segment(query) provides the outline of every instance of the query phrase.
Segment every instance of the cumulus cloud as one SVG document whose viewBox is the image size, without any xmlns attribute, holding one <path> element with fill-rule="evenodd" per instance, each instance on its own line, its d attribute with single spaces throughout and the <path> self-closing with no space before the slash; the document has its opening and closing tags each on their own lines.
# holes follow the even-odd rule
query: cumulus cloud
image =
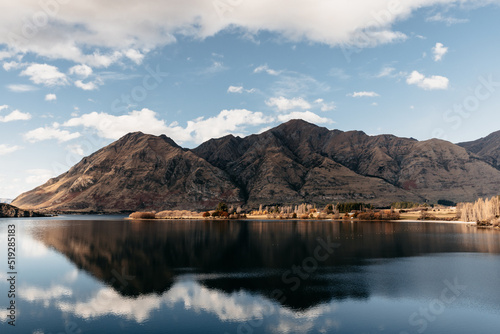
<svg viewBox="0 0 500 334">
<path fill-rule="evenodd" d="M 300 112 L 297 111 L 286 114 L 281 114 L 277 117 L 280 122 L 286 122 L 293 119 L 301 119 L 312 123 L 319 124 L 334 123 L 332 120 L 324 117 L 322 117 L 312 112 L 308 111 Z"/>
<path fill-rule="evenodd" d="M 449 85 L 449 79 L 445 77 L 433 75 L 434 76 L 427 77 L 417 71 L 413 71 L 406 79 L 407 84 L 412 85 L 416 85 L 421 88 L 425 90 L 444 90 L 448 89 Z"/>
<path fill-rule="evenodd" d="M 25 66 L 25 64 L 14 61 L 9 61 L 11 62 L 5 62 L 3 63 L 3 67 L 5 71 L 9 71 L 13 69 L 18 69 L 24 66 Z"/>
<path fill-rule="evenodd" d="M 30 120 L 32 116 L 28 113 L 24 113 L 16 109 L 8 114 L 4 116 L 0 116 L 0 123 L 5 123 L 15 121 L 26 120 Z M 4 105 L 0 107 L 0 111 L 7 108 L 9 107 Z"/>
<path fill-rule="evenodd" d="M 84 79 L 90 76 L 93 72 L 92 68 L 87 65 L 83 64 L 79 65 L 76 65 L 70 68 L 69 70 L 69 74 L 72 75 L 76 75 Z"/>
<path fill-rule="evenodd" d="M 268 1 L 264 0 L 217 2 L 201 0 L 172 1 L 154 0 L 140 2 L 128 0 L 122 0 L 118 11 L 115 2 L 95 0 L 65 2 L 50 10 L 48 23 L 41 29 L 27 29 L 27 24 L 20 21 L 19 17 L 32 18 L 34 13 L 42 11 L 38 0 L 21 0 L 21 7 L 18 1 L 6 3 L 0 16 L 0 44 L 4 44 L 13 50 L 24 53 L 30 52 L 47 58 L 67 59 L 96 66 L 108 66 L 118 60 L 127 58 L 138 64 L 142 59 L 142 55 L 153 48 L 175 42 L 180 37 L 207 38 L 225 30 L 236 31 L 251 38 L 261 31 L 269 31 L 293 42 L 306 41 L 334 46 L 371 47 L 404 39 L 406 35 L 392 29 L 393 23 L 406 19 L 415 10 L 440 4 L 457 4 L 460 0 L 417 0 L 392 3 L 385 0 L 362 0 L 354 2 L 314 0 L 293 2 L 282 0 Z M 109 50 L 103 54 L 95 50 Z"/>
<path fill-rule="evenodd" d="M 381 96 L 377 93 L 372 91 L 361 91 L 359 92 L 354 92 L 350 94 L 348 94 L 348 96 L 356 98 L 363 97 L 377 97 Z"/>
<path fill-rule="evenodd" d="M 443 47 L 445 46 L 441 43 L 436 43 L 436 44 L 432 49 L 432 51 L 434 55 L 434 61 L 438 61 L 442 60 L 443 56 L 448 52 L 448 47 Z"/>
<path fill-rule="evenodd" d="M 25 69 L 21 72 L 21 76 L 28 76 L 31 81 L 36 84 L 41 84 L 47 86 L 68 85 L 68 80 L 65 74 L 60 72 L 58 68 L 54 66 L 46 64 L 32 64 Z"/>
<path fill-rule="evenodd" d="M 278 97 L 274 97 L 269 99 L 265 102 L 268 106 L 272 107 L 276 107 L 277 110 L 281 112 L 282 111 L 287 111 L 293 109 L 309 109 L 312 107 L 311 104 L 302 98 L 296 98 L 288 99 L 282 96 Z"/>
<path fill-rule="evenodd" d="M 52 94 L 47 94 L 45 97 L 45 101 L 53 101 L 57 100 L 57 98 L 56 94 L 54 94 L 50 93 Z"/>
<path fill-rule="evenodd" d="M 24 134 L 24 138 L 28 141 L 33 143 L 46 140 L 50 140 L 55 139 L 60 142 L 64 142 L 72 140 L 77 138 L 81 136 L 80 132 L 71 133 L 68 131 L 59 129 L 57 124 L 51 126 L 41 127 L 30 131 Z"/>
<path fill-rule="evenodd" d="M 186 142 L 191 142 L 200 143 L 209 139 L 223 136 L 231 133 L 236 135 L 243 134 L 247 126 L 263 124 L 272 121 L 272 118 L 264 116 L 261 112 L 253 112 L 245 109 L 225 110 L 221 111 L 218 115 L 207 118 L 201 117 L 187 122 L 187 126 L 183 127 L 175 123 L 167 125 L 164 120 L 159 119 L 157 113 L 151 110 L 145 108 L 139 111 L 133 111 L 128 114 L 117 116 L 104 113 L 100 113 L 94 112 L 71 119 L 64 123 L 63 126 L 70 127 L 82 126 L 86 128 L 91 128 L 96 130 L 101 137 L 111 139 L 117 139 L 130 132 L 139 131 L 156 135 L 164 134 L 181 143 Z"/>
<path fill-rule="evenodd" d="M 5 155 L 12 153 L 21 149 L 21 147 L 16 145 L 11 146 L 4 144 L 0 144 L 0 156 Z"/>
</svg>

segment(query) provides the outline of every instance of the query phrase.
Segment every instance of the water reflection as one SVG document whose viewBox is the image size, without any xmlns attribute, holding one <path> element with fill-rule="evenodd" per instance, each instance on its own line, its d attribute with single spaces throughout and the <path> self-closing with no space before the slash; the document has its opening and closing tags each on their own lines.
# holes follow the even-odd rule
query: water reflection
<svg viewBox="0 0 500 334">
<path fill-rule="evenodd" d="M 408 316 L 441 295 L 445 281 L 459 280 L 468 290 L 448 308 L 441 321 L 450 321 L 451 316 L 457 324 L 455 332 L 465 332 L 485 326 L 500 325 L 500 296 L 494 278 L 499 276 L 500 233 L 466 226 L 450 224 L 293 222 L 228 222 L 178 221 L 144 222 L 109 220 L 73 220 L 30 224 L 22 235 L 21 255 L 25 276 L 31 278 L 20 283 L 20 297 L 25 311 L 42 324 L 37 327 L 24 323 L 31 332 L 40 327 L 40 333 L 60 332 L 61 323 L 74 320 L 88 332 L 117 331 L 138 333 L 147 328 L 151 333 L 162 332 L 166 322 L 176 333 L 187 333 L 201 327 L 206 333 L 243 332 L 264 333 L 348 332 L 398 332 L 402 330 L 413 333 L 417 328 L 408 327 Z M 315 258 L 315 250 L 326 240 L 339 245 L 332 253 L 317 262 L 316 268 L 293 275 L 295 268 L 303 269 L 305 259 Z M 481 324 L 467 327 L 457 314 L 474 314 Z M 301 277 L 296 288 L 290 277 Z M 497 320 L 486 321 L 492 314 Z M 288 280 L 282 276 L 289 271 Z"/>
<path fill-rule="evenodd" d="M 200 278 L 200 283 L 212 289 L 232 293 L 242 289 L 272 298 L 276 288 L 285 295 L 274 297 L 286 306 L 295 309 L 306 309 L 333 299 L 356 298 L 364 299 L 370 296 L 370 284 L 362 273 L 367 268 L 363 265 L 372 259 L 407 257 L 432 253 L 467 252 L 500 253 L 500 245 L 497 234 L 464 225 L 451 225 L 392 223 L 272 222 L 228 222 L 178 221 L 156 222 L 88 221 L 81 224 L 61 224 L 60 227 L 35 229 L 38 240 L 62 253 L 80 268 L 113 287 L 119 293 L 126 296 L 136 296 L 153 293 L 162 293 L 171 289 L 177 277 L 187 271 L 194 273 L 224 273 L 224 275 Z M 341 245 L 323 261 L 318 261 L 318 268 L 311 273 L 290 273 L 287 280 L 283 280 L 283 273 L 292 268 L 300 267 L 304 259 L 314 257 L 314 250 L 319 246 L 319 240 L 329 240 Z M 356 274 L 357 280 L 354 286 L 343 273 Z M 300 284 L 292 292 L 292 278 L 300 277 Z M 127 275 L 134 278 L 127 280 Z"/>
</svg>

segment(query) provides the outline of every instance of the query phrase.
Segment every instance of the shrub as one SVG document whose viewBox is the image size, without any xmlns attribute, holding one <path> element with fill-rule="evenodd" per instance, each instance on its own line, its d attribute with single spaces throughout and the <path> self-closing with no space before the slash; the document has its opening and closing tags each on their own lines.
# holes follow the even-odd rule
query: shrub
<svg viewBox="0 0 500 334">
<path fill-rule="evenodd" d="M 227 212 L 228 211 L 228 207 L 226 203 L 222 202 L 221 201 L 218 205 L 216 210 L 219 211 L 223 212 Z"/>
<path fill-rule="evenodd" d="M 204 212 L 202 216 L 205 217 L 210 217 L 210 213 L 207 211 L 208 212 Z"/>
<path fill-rule="evenodd" d="M 220 216 L 220 212 L 216 210 L 216 212 L 215 210 L 212 214 L 211 213 L 212 217 L 216 217 Z"/>
<path fill-rule="evenodd" d="M 295 213 L 293 213 L 292 216 L 293 219 L 296 219 L 297 218 L 297 214 Z"/>
<path fill-rule="evenodd" d="M 226 211 L 222 211 L 220 214 L 220 216 L 224 218 L 228 218 L 229 217 L 229 213 Z"/>
<path fill-rule="evenodd" d="M 133 212 L 135 213 L 130 214 L 129 218 L 136 219 L 155 219 L 155 213 L 149 212 Z"/>
</svg>

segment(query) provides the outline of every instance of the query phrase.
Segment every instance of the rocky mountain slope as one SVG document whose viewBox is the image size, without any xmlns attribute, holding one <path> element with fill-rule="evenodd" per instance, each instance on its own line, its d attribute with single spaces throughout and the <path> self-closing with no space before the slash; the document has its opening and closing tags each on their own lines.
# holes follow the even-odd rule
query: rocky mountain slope
<svg viewBox="0 0 500 334">
<path fill-rule="evenodd" d="M 131 133 L 79 162 L 67 172 L 28 192 L 23 194 L 14 200 L 15 205 L 26 208 L 67 211 L 119 212 L 129 210 L 183 208 L 199 209 L 216 206 L 219 201 L 236 202 L 241 201 L 240 190 L 230 180 L 227 174 L 191 152 L 180 147 L 167 137 L 147 135 L 138 132 Z"/>
<path fill-rule="evenodd" d="M 470 201 L 482 196 L 497 196 L 500 171 L 492 165 L 492 161 L 452 143 L 435 139 L 420 142 L 416 140 L 389 135 L 369 136 L 359 131 L 330 130 L 299 120 L 293 120 L 260 134 L 241 138 L 230 135 L 222 138 L 209 140 L 193 150 L 183 149 L 166 136 L 157 137 L 140 133 L 129 134 L 81 161 L 67 172 L 39 187 L 18 197 L 12 204 L 26 208 L 71 211 L 103 211 L 183 209 L 211 209 L 220 201 L 256 207 L 260 204 L 296 204 L 304 202 L 321 204 L 352 201 L 361 201 L 383 206 L 395 201 L 435 202 L 441 199 L 456 201 Z"/>
<path fill-rule="evenodd" d="M 473 141 L 469 142 L 459 143 L 458 145 L 476 154 L 481 158 L 488 162 L 492 165 L 498 169 L 500 169 L 500 131 L 497 131 L 483 138 Z"/>
</svg>

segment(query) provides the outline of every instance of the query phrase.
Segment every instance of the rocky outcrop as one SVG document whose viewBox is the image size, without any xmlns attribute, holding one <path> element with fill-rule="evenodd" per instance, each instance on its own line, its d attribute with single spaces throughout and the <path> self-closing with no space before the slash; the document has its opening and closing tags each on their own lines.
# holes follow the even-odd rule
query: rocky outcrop
<svg viewBox="0 0 500 334">
<path fill-rule="evenodd" d="M 24 210 L 8 204 L 2 203 L 0 203 L 0 218 L 5 218 L 26 217 L 44 217 L 45 215 L 34 211 L 32 210 Z"/>
<path fill-rule="evenodd" d="M 457 202 L 498 195 L 499 170 L 495 168 L 495 144 L 456 144 L 436 139 L 421 141 L 389 135 L 369 136 L 363 132 L 331 130 L 300 120 L 293 120 L 260 134 L 241 138 L 230 135 L 222 138 L 209 140 L 193 150 L 181 148 L 169 137 L 131 133 L 84 159 L 65 173 L 41 186 L 18 197 L 12 204 L 25 208 L 67 211 L 92 211 L 105 212 L 180 209 L 197 210 L 213 209 L 219 201 L 256 208 L 260 205 L 312 203 L 319 204 L 354 201 L 384 206 L 396 201 L 435 202 L 442 200 Z"/>
</svg>

